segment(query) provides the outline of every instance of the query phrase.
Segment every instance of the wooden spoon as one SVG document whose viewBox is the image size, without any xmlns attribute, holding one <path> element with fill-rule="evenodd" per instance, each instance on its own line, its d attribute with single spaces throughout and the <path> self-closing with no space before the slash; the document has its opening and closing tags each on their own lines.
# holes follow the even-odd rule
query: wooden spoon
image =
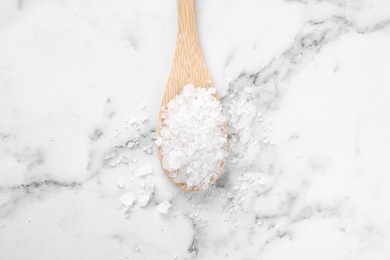
<svg viewBox="0 0 390 260">
<path fill-rule="evenodd" d="M 192 84 L 196 87 L 213 87 L 213 84 L 201 51 L 196 28 L 196 24 L 194 8 L 194 0 L 177 0 L 178 6 L 178 24 L 176 46 L 173 61 L 171 67 L 170 74 L 165 88 L 163 94 L 159 112 L 156 133 L 159 138 L 160 135 L 159 126 L 162 121 L 161 114 L 162 107 L 167 105 L 174 96 L 181 93 L 185 85 Z M 189 191 L 198 191 L 197 188 L 188 189 L 185 183 L 176 183 L 171 177 L 168 171 L 164 169 L 164 171 L 167 176 L 175 185 L 184 190 Z M 221 162 L 221 171 L 210 181 L 209 186 L 210 186 L 220 177 L 225 161 Z M 162 164 L 162 157 L 160 149 L 158 149 L 160 161 Z M 215 96 L 220 103 L 220 100 L 216 93 Z"/>
</svg>

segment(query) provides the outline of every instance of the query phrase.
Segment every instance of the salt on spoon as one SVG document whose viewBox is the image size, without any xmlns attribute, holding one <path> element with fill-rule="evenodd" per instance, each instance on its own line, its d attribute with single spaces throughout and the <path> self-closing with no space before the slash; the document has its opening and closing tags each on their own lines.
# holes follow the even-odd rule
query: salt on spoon
<svg viewBox="0 0 390 260">
<path fill-rule="evenodd" d="M 217 178 L 221 170 L 221 164 L 227 158 L 227 153 L 225 149 L 227 141 L 225 124 L 226 120 L 222 113 L 222 107 L 220 103 L 214 96 L 216 92 L 216 88 L 196 88 L 190 84 L 184 87 L 182 94 L 176 96 L 168 103 L 167 107 L 162 109 L 161 117 L 163 120 L 159 126 L 160 134 L 163 139 L 159 148 L 161 156 L 162 166 L 169 174 L 174 183 L 183 183 L 187 189 L 203 190 L 209 187 L 211 181 Z"/>
<path fill-rule="evenodd" d="M 211 186 L 221 175 L 227 155 L 227 133 L 226 122 L 218 123 L 218 127 L 215 127 L 216 118 L 223 119 L 222 108 L 219 113 L 209 114 L 203 113 L 204 118 L 198 118 L 202 125 L 193 125 L 191 128 L 198 132 L 198 136 L 203 136 L 205 140 L 200 139 L 192 140 L 195 145 L 191 145 L 193 151 L 182 149 L 168 151 L 170 161 L 163 162 L 164 137 L 159 130 L 163 130 L 164 122 L 166 126 L 169 122 L 164 121 L 168 119 L 163 117 L 164 111 L 172 111 L 177 106 L 183 105 L 178 98 L 176 104 L 173 109 L 169 102 L 177 95 L 186 95 L 195 89 L 198 97 L 210 98 L 205 105 L 209 109 L 209 102 L 216 106 L 214 112 L 221 108 L 221 103 L 215 88 L 213 88 L 213 84 L 201 51 L 196 29 L 196 25 L 194 9 L 194 0 L 181 0 L 176 2 L 178 3 L 178 25 L 176 46 L 173 60 L 167 83 L 163 93 L 158 120 L 156 132 L 159 157 L 165 173 L 170 180 L 177 186 L 182 189 L 188 191 L 196 191 L 203 190 Z M 204 160 L 196 160 L 192 168 L 190 159 L 197 156 L 202 144 L 214 141 L 219 143 L 207 151 L 215 151 L 217 146 L 222 143 L 224 153 L 218 154 L 209 154 L 208 156 L 213 163 L 205 166 L 207 170 L 198 165 Z M 172 133 L 178 134 L 177 132 L 182 130 L 180 123 L 181 116 L 177 115 L 170 118 L 175 125 L 170 125 L 169 129 L 173 130 Z M 208 138 L 207 134 L 201 135 L 199 131 L 204 128 L 211 129 L 220 129 L 221 131 L 217 133 L 213 133 L 212 137 L 219 136 L 216 140 Z M 191 103 L 196 105 L 202 111 L 203 105 L 199 103 L 206 100 L 202 98 L 198 101 L 192 99 Z M 181 145 L 181 140 L 170 140 L 173 142 L 167 142 L 168 146 L 174 144 Z M 180 169 L 182 174 L 186 170 L 186 176 L 180 176 L 177 171 Z M 186 169 L 182 168 L 183 157 L 185 162 Z M 191 87 L 183 88 L 189 84 L 193 85 L 193 90 Z M 198 172 L 194 169 L 203 169 L 204 171 Z M 184 157 L 182 152 L 188 152 Z M 205 88 L 199 92 L 198 88 Z M 206 92 L 210 95 L 203 94 L 202 91 Z M 189 96 L 196 96 L 193 92 Z M 216 162 L 220 165 L 215 166 Z M 165 112 L 165 117 L 168 117 Z"/>
</svg>

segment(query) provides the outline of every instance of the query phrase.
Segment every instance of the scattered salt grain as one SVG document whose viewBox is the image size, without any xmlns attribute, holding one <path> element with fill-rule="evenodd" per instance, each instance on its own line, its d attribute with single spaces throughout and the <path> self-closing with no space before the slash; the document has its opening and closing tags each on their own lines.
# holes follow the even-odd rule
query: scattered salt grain
<svg viewBox="0 0 390 260">
<path fill-rule="evenodd" d="M 257 183 L 260 185 L 265 185 L 265 184 L 264 180 L 257 180 Z"/>
<path fill-rule="evenodd" d="M 144 187 L 145 187 L 146 182 L 145 179 L 138 179 L 137 182 L 139 186 Z"/>
<path fill-rule="evenodd" d="M 150 194 L 139 194 L 138 199 L 138 205 L 141 207 L 145 207 L 148 203 L 150 199 Z"/>
<path fill-rule="evenodd" d="M 137 119 L 134 117 L 132 117 L 129 121 L 130 124 L 132 125 L 136 123 Z"/>
<path fill-rule="evenodd" d="M 278 233 L 279 229 L 279 225 L 277 223 L 274 227 L 274 228 Z"/>
<path fill-rule="evenodd" d="M 133 205 L 135 199 L 134 198 L 134 197 L 131 192 L 128 192 L 124 194 L 120 197 L 120 202 L 124 205 L 129 206 Z"/>
<path fill-rule="evenodd" d="M 148 117 L 146 116 L 141 116 L 140 118 L 140 122 L 143 123 L 147 122 L 148 121 Z"/>
<path fill-rule="evenodd" d="M 116 163 L 114 162 L 113 162 L 109 164 L 111 167 L 115 168 L 116 167 Z"/>
<path fill-rule="evenodd" d="M 152 177 L 153 176 L 147 176 L 145 180 L 145 186 L 148 188 L 153 189 L 154 187 L 154 181 Z"/>
<path fill-rule="evenodd" d="M 119 180 L 117 183 L 117 186 L 120 188 L 124 188 L 125 185 L 123 180 Z"/>
<path fill-rule="evenodd" d="M 169 209 L 171 206 L 171 205 L 168 201 L 164 200 L 163 202 L 158 205 L 157 209 L 159 213 L 163 214 L 167 214 Z"/>
<path fill-rule="evenodd" d="M 214 95 L 216 92 L 216 88 L 195 88 L 192 84 L 184 86 L 182 93 L 174 97 L 162 111 L 161 116 L 163 120 L 159 126 L 161 138 L 156 140 L 156 144 L 160 146 L 163 168 L 168 171 L 174 182 L 179 183 L 184 183 L 188 189 L 196 188 L 200 190 L 207 189 L 210 183 L 220 173 L 222 163 L 226 158 L 228 154 L 226 150 L 227 136 L 225 127 L 226 119 L 223 114 L 222 107 L 220 103 Z"/>
<path fill-rule="evenodd" d="M 142 176 L 150 174 L 154 171 L 153 170 L 150 165 L 146 164 L 148 165 L 145 165 L 139 168 L 136 173 L 137 173 L 138 176 Z"/>
<path fill-rule="evenodd" d="M 121 209 L 122 209 L 123 212 L 127 213 L 129 211 L 130 207 L 131 206 L 126 205 L 122 205 Z"/>
</svg>

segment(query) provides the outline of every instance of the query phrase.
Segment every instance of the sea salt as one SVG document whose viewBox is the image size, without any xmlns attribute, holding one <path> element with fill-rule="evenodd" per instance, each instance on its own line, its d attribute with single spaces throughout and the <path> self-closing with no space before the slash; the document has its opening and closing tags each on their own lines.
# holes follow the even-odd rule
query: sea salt
<svg viewBox="0 0 390 260">
<path fill-rule="evenodd" d="M 141 207 L 145 207 L 148 203 L 150 199 L 150 194 L 139 194 L 138 199 L 138 205 Z"/>
<path fill-rule="evenodd" d="M 160 147 L 163 141 L 164 140 L 160 137 L 157 137 L 156 141 L 155 142 L 158 147 Z"/>
<path fill-rule="evenodd" d="M 120 201 L 123 205 L 127 206 L 129 206 L 133 205 L 135 199 L 131 192 L 128 192 L 124 194 L 120 197 Z"/>
<path fill-rule="evenodd" d="M 153 190 L 154 186 L 154 181 L 152 177 L 151 176 L 147 176 L 145 180 L 145 183 L 146 187 L 152 190 Z"/>
<path fill-rule="evenodd" d="M 146 182 L 145 179 L 138 179 L 137 182 L 139 186 L 144 187 L 145 187 Z"/>
<path fill-rule="evenodd" d="M 142 176 L 150 174 L 154 171 L 153 170 L 150 165 L 146 164 L 148 165 L 145 165 L 139 168 L 137 171 L 138 176 Z"/>
<path fill-rule="evenodd" d="M 171 205 L 168 201 L 164 200 L 163 202 L 158 205 L 157 209 L 159 213 L 163 214 L 167 214 L 169 209 L 171 206 Z"/>
<path fill-rule="evenodd" d="M 210 183 L 215 179 L 221 170 L 222 163 L 226 158 L 228 154 L 226 150 L 227 139 L 227 135 L 225 127 L 226 119 L 223 114 L 222 107 L 220 103 L 215 96 L 216 88 L 195 88 L 192 84 L 184 86 L 182 93 L 173 98 L 162 111 L 162 122 L 159 126 L 161 140 L 157 139 L 155 144 L 160 145 L 160 149 L 162 157 L 162 167 L 169 172 L 174 182 L 179 183 L 184 183 L 188 189 L 196 189 L 203 190 L 208 188 Z"/>
<path fill-rule="evenodd" d="M 124 188 L 125 184 L 123 180 L 118 180 L 117 185 L 119 188 Z"/>
</svg>

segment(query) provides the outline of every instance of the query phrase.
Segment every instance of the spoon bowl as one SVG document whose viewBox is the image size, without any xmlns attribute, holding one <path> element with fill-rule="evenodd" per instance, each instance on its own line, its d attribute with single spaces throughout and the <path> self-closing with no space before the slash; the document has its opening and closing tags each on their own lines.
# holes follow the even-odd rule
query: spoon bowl
<svg viewBox="0 0 390 260">
<path fill-rule="evenodd" d="M 160 133 L 159 126 L 163 120 L 161 116 L 162 108 L 166 106 L 172 98 L 181 93 L 185 85 L 192 84 L 196 87 L 206 87 L 204 88 L 214 87 L 211 77 L 203 57 L 198 39 L 195 16 L 194 5 L 194 0 L 177 0 L 178 6 L 178 23 L 176 45 L 174 56 L 169 75 L 163 94 L 159 110 L 156 132 L 157 137 L 160 137 Z M 199 191 L 197 187 L 189 188 L 183 183 L 176 183 L 172 178 L 167 170 L 163 169 L 168 178 L 177 186 L 182 189 L 190 192 Z M 209 186 L 211 186 L 221 175 L 225 163 L 225 159 L 221 163 L 220 172 L 210 181 Z M 158 152 L 161 164 L 162 162 L 162 156 L 160 148 L 158 148 Z M 220 102 L 219 96 L 215 92 L 214 97 Z M 224 149 L 227 151 L 227 141 Z"/>
</svg>

